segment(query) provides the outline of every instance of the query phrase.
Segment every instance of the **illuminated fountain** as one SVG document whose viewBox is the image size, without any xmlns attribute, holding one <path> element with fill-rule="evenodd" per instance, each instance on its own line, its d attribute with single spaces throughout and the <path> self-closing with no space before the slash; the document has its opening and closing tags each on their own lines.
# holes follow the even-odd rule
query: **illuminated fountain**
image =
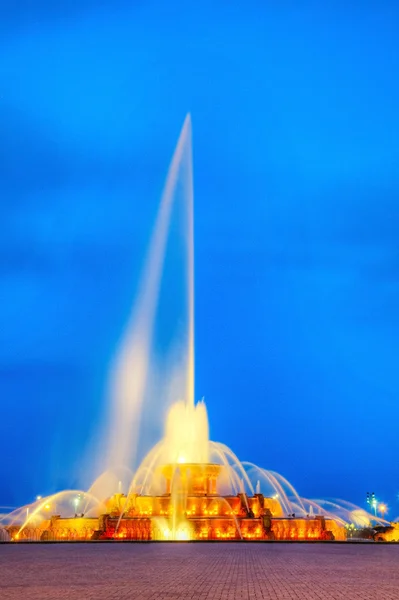
<svg viewBox="0 0 399 600">
<path fill-rule="evenodd" d="M 377 519 L 365 511 L 343 501 L 312 500 L 301 498 L 291 484 L 279 474 L 239 460 L 227 446 L 210 440 L 206 404 L 194 401 L 194 249 L 191 120 L 187 116 L 170 166 L 136 302 L 111 373 L 110 399 L 105 450 L 101 458 L 103 472 L 87 490 L 73 490 L 60 492 L 13 511 L 1 520 L 0 539 L 23 540 L 120 539 L 143 540 L 233 539 L 240 540 L 346 540 L 345 525 L 349 523 L 364 524 Z M 141 415 L 146 388 L 152 372 L 152 346 L 171 217 L 178 202 L 183 216 L 184 294 L 183 311 L 186 323 L 178 367 L 175 403 L 169 409 L 162 438 L 147 454 L 135 470 L 129 467 L 136 462 Z"/>
</svg>

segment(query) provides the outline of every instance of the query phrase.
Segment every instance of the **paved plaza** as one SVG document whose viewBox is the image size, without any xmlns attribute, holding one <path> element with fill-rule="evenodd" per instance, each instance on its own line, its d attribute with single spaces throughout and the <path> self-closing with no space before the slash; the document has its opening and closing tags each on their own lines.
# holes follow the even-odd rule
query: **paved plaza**
<svg viewBox="0 0 399 600">
<path fill-rule="evenodd" d="M 0 545 L 0 600 L 46 600 L 53 599 L 84 600 L 88 599 L 143 600 L 187 600 L 192 599 L 207 600 L 260 599 L 314 600 L 399 600 L 399 545 L 358 544 L 202 543 L 121 543 L 101 544 L 54 544 Z"/>
</svg>

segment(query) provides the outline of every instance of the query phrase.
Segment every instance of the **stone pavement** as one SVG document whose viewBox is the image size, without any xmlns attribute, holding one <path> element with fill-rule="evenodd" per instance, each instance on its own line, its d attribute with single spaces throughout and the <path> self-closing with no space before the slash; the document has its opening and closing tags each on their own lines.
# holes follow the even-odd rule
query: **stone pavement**
<svg viewBox="0 0 399 600">
<path fill-rule="evenodd" d="M 116 543 L 100 544 L 12 544 L 0 545 L 0 600 L 91 600 L 134 600 L 198 600 L 272 599 L 277 600 L 399 600 L 399 545 L 359 544 L 203 543 Z"/>
</svg>

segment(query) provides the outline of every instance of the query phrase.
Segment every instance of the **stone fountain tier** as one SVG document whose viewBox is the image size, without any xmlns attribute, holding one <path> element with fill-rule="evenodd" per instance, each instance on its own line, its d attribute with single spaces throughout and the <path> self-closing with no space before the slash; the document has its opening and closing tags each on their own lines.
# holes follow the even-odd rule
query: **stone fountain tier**
<svg viewBox="0 0 399 600">
<path fill-rule="evenodd" d="M 115 494 L 106 501 L 106 512 L 113 517 L 146 518 L 170 517 L 178 515 L 186 519 L 216 517 L 224 519 L 252 517 L 260 517 L 265 514 L 275 518 L 280 518 L 284 516 L 282 506 L 277 498 L 266 497 L 259 493 L 252 496 L 242 493 L 234 494 L 222 492 L 218 479 L 228 474 L 225 466 L 213 463 L 174 463 L 161 465 L 153 471 L 152 479 L 156 484 L 153 494 L 151 488 L 144 493 L 136 491 L 130 493 L 127 498 L 124 494 Z"/>
<path fill-rule="evenodd" d="M 159 468 L 159 472 L 164 476 L 166 483 L 165 493 L 170 494 L 172 490 L 182 491 L 188 495 L 217 495 L 217 480 L 223 468 L 221 465 L 210 463 L 203 464 L 197 463 L 179 463 L 177 464 L 170 464 L 164 465 Z"/>
<path fill-rule="evenodd" d="M 58 515 L 38 524 L 35 529 L 24 528 L 22 537 L 18 528 L 7 531 L 11 539 L 64 540 L 75 539 L 185 540 L 315 540 L 345 540 L 346 530 L 335 521 L 320 515 L 300 517 L 285 514 L 278 497 L 267 497 L 260 493 L 249 496 L 245 492 L 224 495 L 218 488 L 218 478 L 226 474 L 227 468 L 221 464 L 203 463 L 175 463 L 162 465 L 154 469 L 152 476 L 156 481 L 154 485 L 157 491 L 148 489 L 146 494 L 132 492 L 128 494 L 116 493 L 104 502 L 104 513 L 91 517 L 62 518 Z"/>
</svg>

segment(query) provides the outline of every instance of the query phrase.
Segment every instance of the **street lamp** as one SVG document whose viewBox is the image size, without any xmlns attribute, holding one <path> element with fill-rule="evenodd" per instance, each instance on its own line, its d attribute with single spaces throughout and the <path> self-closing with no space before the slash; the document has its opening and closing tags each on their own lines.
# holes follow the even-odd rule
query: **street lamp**
<svg viewBox="0 0 399 600">
<path fill-rule="evenodd" d="M 377 506 L 378 504 L 376 499 L 374 498 L 372 502 L 372 506 L 374 509 L 375 517 L 377 513 Z"/>
<path fill-rule="evenodd" d="M 382 517 L 383 518 L 388 509 L 387 505 L 384 503 L 379 503 L 378 508 L 379 511 Z"/>
<path fill-rule="evenodd" d="M 374 510 L 374 513 L 376 517 L 377 511 L 377 507 L 378 503 L 374 492 L 371 493 L 367 492 L 366 502 L 367 502 L 372 510 Z"/>
</svg>

